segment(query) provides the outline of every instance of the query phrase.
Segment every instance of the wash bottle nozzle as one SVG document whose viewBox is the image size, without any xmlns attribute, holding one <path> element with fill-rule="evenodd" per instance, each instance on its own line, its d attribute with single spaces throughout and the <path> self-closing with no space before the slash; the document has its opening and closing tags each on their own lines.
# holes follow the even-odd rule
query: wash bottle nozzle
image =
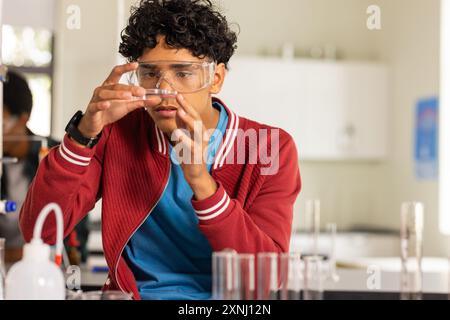
<svg viewBox="0 0 450 320">
<path fill-rule="evenodd" d="M 17 208 L 16 202 L 7 200 L 1 200 L 0 203 L 0 214 L 7 214 L 13 212 L 14 212 L 18 209 Z"/>
</svg>

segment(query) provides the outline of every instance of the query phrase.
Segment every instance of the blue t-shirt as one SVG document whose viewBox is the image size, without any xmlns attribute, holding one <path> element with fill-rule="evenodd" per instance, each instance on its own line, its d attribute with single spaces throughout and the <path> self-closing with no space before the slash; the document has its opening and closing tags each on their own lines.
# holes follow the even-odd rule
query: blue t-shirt
<svg viewBox="0 0 450 320">
<path fill-rule="evenodd" d="M 124 250 L 124 256 L 136 279 L 139 292 L 142 299 L 150 300 L 205 300 L 211 298 L 211 263 L 212 249 L 207 239 L 199 230 L 197 217 L 191 203 L 193 192 L 184 177 L 183 172 L 176 159 L 171 157 L 171 171 L 167 186 L 160 200 L 147 219 L 132 237 Z M 211 170 L 212 161 L 223 138 L 228 122 L 228 116 L 226 111 L 220 103 L 214 101 L 213 106 L 220 111 L 220 115 L 217 129 L 209 141 L 209 151 L 208 170 Z"/>
</svg>

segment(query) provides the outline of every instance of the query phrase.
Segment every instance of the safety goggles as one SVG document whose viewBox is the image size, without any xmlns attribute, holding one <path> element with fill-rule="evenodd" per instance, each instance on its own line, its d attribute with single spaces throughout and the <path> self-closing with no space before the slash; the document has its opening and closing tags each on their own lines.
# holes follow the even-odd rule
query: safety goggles
<svg viewBox="0 0 450 320">
<path fill-rule="evenodd" d="M 215 70 L 215 62 L 169 61 L 149 61 L 147 62 L 140 62 L 138 67 L 134 74 L 135 80 L 138 85 L 146 89 L 148 93 L 158 94 L 158 92 L 162 94 L 179 93 L 194 93 L 206 88 L 212 84 Z"/>
</svg>

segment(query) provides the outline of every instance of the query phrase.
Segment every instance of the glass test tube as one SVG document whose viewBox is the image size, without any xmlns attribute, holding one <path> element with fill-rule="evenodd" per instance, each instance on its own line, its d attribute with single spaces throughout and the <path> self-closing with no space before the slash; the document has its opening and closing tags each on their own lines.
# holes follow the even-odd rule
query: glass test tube
<svg viewBox="0 0 450 320">
<path fill-rule="evenodd" d="M 328 264 L 329 264 L 328 277 L 330 279 L 334 282 L 338 282 L 340 278 L 339 277 L 336 270 L 336 245 L 337 225 L 334 223 L 330 223 L 328 224 L 327 225 L 327 231 L 329 239 L 329 243 Z"/>
<path fill-rule="evenodd" d="M 302 283 L 303 279 L 302 272 L 302 262 L 300 253 L 282 253 L 280 256 L 280 267 L 281 297 L 280 295 L 281 300 L 300 300 L 301 295 Z"/>
<path fill-rule="evenodd" d="M 256 290 L 255 292 L 256 287 L 255 285 L 256 279 L 255 258 L 255 254 L 239 254 L 238 257 L 239 265 L 240 273 L 239 271 L 240 277 L 240 285 L 239 294 L 241 300 L 256 300 Z"/>
<path fill-rule="evenodd" d="M 318 252 L 320 225 L 320 200 L 307 200 L 306 205 L 307 229 L 310 249 L 308 253 L 314 256 L 318 256 Z"/>
<path fill-rule="evenodd" d="M 277 300 L 279 291 L 279 281 L 278 258 L 278 253 L 258 253 L 257 258 L 257 270 L 258 268 L 257 276 L 258 280 L 257 297 L 258 300 Z"/>
<path fill-rule="evenodd" d="M 324 280 L 323 265 L 323 256 L 305 256 L 304 259 L 304 283 L 303 300 L 323 300 L 323 284 Z"/>
<path fill-rule="evenodd" d="M 212 299 L 217 300 L 239 300 L 239 270 L 237 253 L 234 251 L 225 250 L 227 251 L 214 252 L 212 256 Z"/>
<path fill-rule="evenodd" d="M 401 238 L 401 299 L 406 300 L 418 300 L 422 298 L 422 261 L 423 229 L 423 221 L 424 207 L 422 203 L 412 202 L 402 203 L 401 210 L 401 230 L 400 234 Z"/>
</svg>

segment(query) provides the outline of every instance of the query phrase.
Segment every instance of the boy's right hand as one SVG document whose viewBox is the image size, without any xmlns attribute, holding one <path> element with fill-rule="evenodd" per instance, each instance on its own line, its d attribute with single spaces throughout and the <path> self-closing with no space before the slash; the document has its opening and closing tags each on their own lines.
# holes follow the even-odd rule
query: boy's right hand
<svg viewBox="0 0 450 320">
<path fill-rule="evenodd" d="M 114 68 L 109 76 L 101 86 L 95 89 L 93 96 L 78 126 L 79 131 L 87 138 L 93 138 L 100 134 L 104 127 L 119 120 L 129 113 L 139 108 L 155 106 L 161 103 L 161 98 L 156 96 L 143 100 L 145 93 L 145 89 L 138 86 L 118 84 L 123 74 L 136 70 L 139 63 L 128 63 L 128 64 L 117 66 Z"/>
</svg>

